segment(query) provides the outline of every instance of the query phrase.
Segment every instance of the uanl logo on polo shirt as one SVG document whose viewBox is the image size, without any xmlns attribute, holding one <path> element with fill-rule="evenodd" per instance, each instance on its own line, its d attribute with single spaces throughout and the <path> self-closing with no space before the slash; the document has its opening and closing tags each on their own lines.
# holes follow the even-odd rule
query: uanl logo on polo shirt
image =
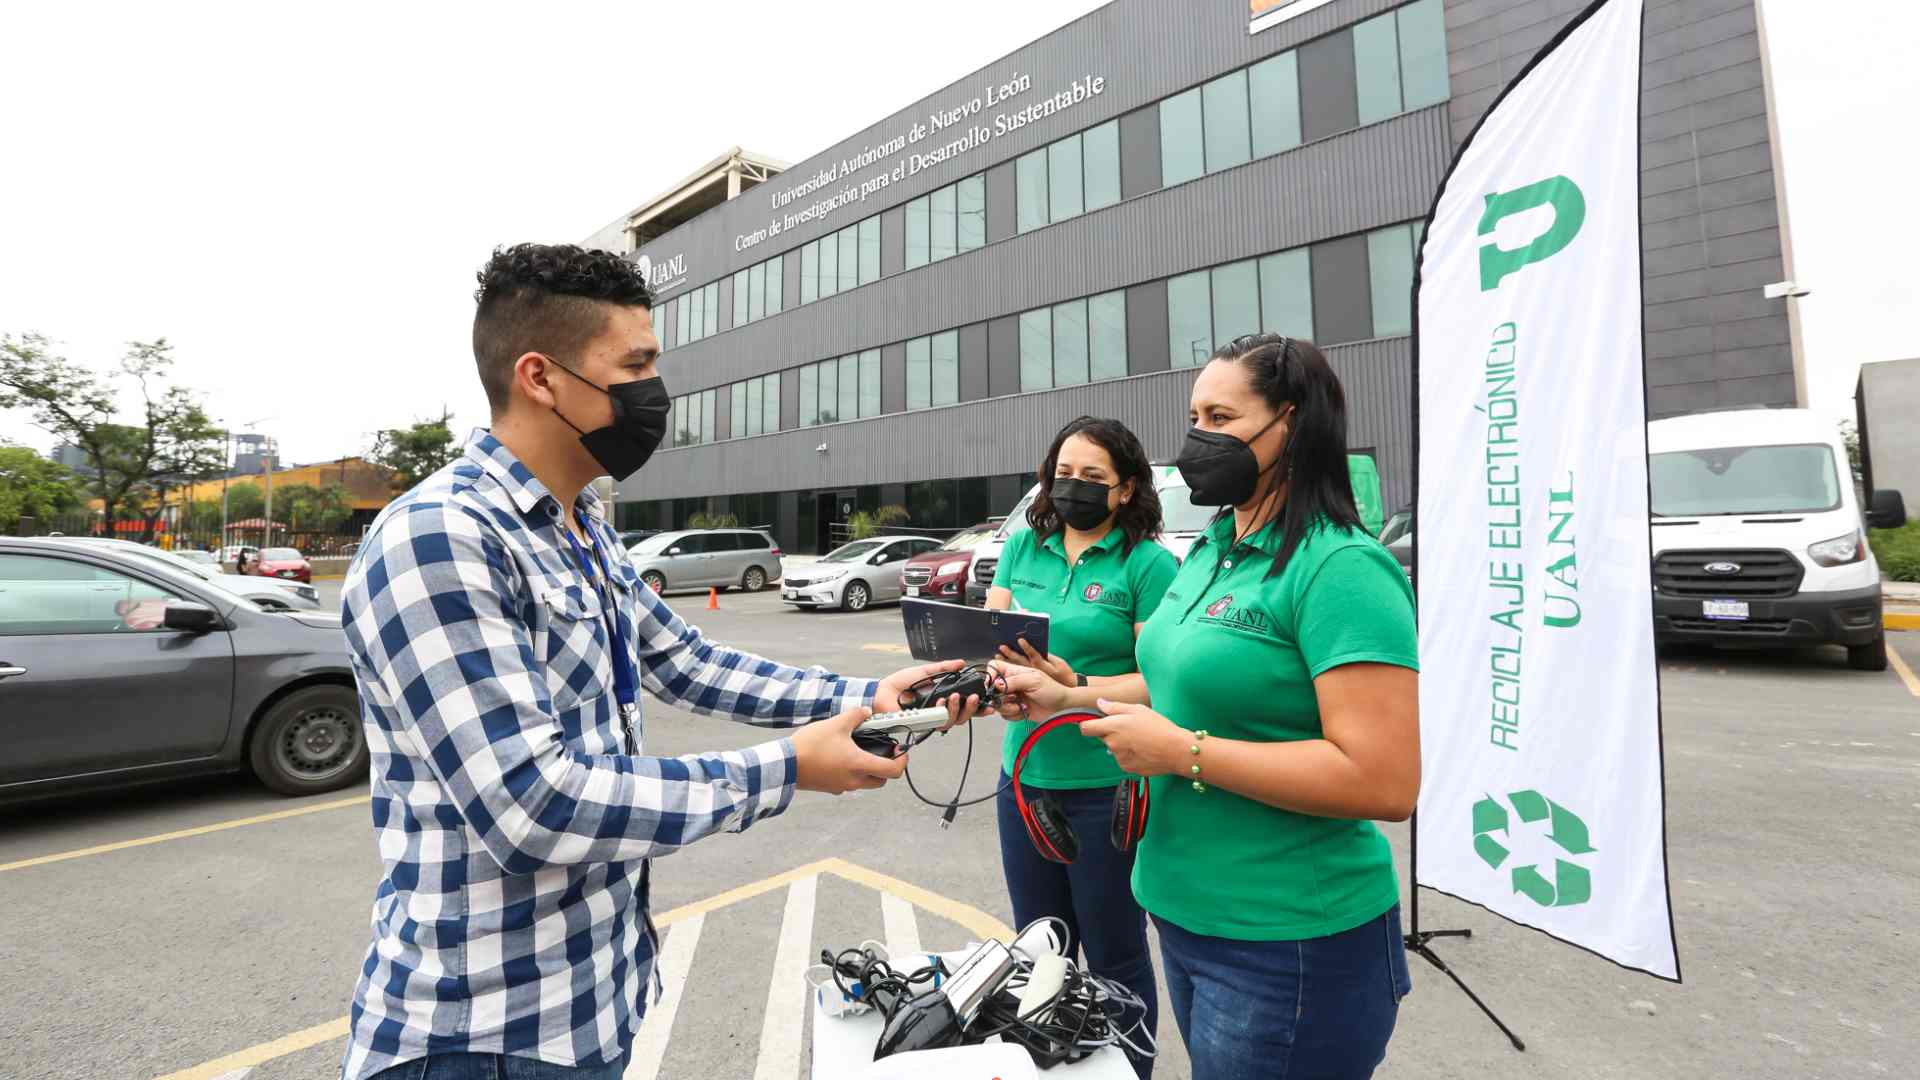
<svg viewBox="0 0 1920 1080">
<path fill-rule="evenodd" d="M 1268 616 L 1265 612 L 1245 606 L 1234 607 L 1234 595 L 1230 593 L 1220 597 L 1205 609 L 1207 619 L 1238 628 L 1264 634 L 1271 632 L 1271 624 Z"/>
<path fill-rule="evenodd" d="M 1088 601 L 1097 601 L 1100 597 L 1102 593 L 1102 586 L 1098 583 L 1094 583 L 1087 586 L 1083 593 L 1084 598 Z"/>
</svg>

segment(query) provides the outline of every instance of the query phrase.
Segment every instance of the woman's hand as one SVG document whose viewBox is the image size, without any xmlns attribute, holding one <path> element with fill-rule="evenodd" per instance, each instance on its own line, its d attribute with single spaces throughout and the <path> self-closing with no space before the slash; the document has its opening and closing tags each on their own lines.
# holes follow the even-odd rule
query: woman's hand
<svg viewBox="0 0 1920 1080">
<path fill-rule="evenodd" d="M 955 660 L 905 668 L 885 678 L 876 690 L 872 709 L 876 713 L 901 712 L 900 694 L 928 677 L 957 670 L 965 666 L 965 661 Z M 963 700 L 957 695 L 949 695 L 937 701 L 921 703 L 916 707 L 945 706 L 951 719 L 940 730 L 944 731 L 971 720 L 979 711 L 980 701 L 978 695 L 969 695 Z"/>
<path fill-rule="evenodd" d="M 1102 699 L 1098 704 L 1106 719 L 1081 722 L 1082 734 L 1101 740 L 1123 770 L 1131 774 L 1142 777 L 1185 773 L 1192 743 L 1191 733 L 1144 705 L 1130 704 Z"/>
<path fill-rule="evenodd" d="M 994 661 L 994 665 L 1004 676 L 1008 691 L 1001 704 L 1001 714 L 1010 719 L 1023 719 L 1048 716 L 1069 706 L 1068 689 L 1048 675 L 1034 668 L 1010 664 L 1003 661 Z"/>
<path fill-rule="evenodd" d="M 1018 640 L 1019 650 L 1003 645 L 999 649 L 1000 658 L 1008 663 L 1025 667 L 1042 672 L 1063 686 L 1071 688 L 1078 685 L 1077 675 L 1067 661 L 1052 654 L 1042 655 L 1022 637 Z"/>
</svg>

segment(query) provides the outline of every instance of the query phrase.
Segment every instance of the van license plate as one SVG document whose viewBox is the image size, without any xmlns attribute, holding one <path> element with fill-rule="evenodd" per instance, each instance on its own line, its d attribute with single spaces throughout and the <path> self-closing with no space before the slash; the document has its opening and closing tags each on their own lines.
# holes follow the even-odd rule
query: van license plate
<svg viewBox="0 0 1920 1080">
<path fill-rule="evenodd" d="M 1725 600 L 1704 600 L 1703 605 L 1703 616 L 1710 619 L 1731 620 L 1746 620 L 1749 616 L 1750 607 L 1747 601 Z"/>
<path fill-rule="evenodd" d="M 909 597 L 918 597 L 921 595 L 919 587 L 911 586 L 905 587 L 905 594 Z"/>
</svg>

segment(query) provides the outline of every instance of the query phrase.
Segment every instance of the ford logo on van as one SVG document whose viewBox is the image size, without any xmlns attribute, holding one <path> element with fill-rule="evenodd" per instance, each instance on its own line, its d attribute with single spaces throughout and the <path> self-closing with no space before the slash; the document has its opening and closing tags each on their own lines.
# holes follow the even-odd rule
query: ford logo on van
<svg viewBox="0 0 1920 1080">
<path fill-rule="evenodd" d="M 1709 574 L 1724 576 L 1738 574 L 1742 568 L 1740 564 L 1727 561 L 1708 562 L 1703 566 L 1704 571 Z"/>
</svg>

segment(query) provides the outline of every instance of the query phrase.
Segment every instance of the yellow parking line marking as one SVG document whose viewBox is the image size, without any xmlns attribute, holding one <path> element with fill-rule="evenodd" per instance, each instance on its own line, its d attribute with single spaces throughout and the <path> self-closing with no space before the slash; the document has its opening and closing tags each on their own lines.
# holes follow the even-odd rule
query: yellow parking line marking
<svg viewBox="0 0 1920 1080">
<path fill-rule="evenodd" d="M 1920 614 L 1887 612 L 1883 614 L 1883 629 L 1902 631 L 1920 631 Z"/>
<path fill-rule="evenodd" d="M 822 873 L 833 873 L 845 879 L 894 896 L 943 917 L 983 939 L 993 937 L 1010 942 L 1014 931 L 995 917 L 975 907 L 890 876 L 835 858 L 822 859 L 727 891 L 710 898 L 683 905 L 656 916 L 655 926 L 664 927 L 774 890 Z M 348 1035 L 348 1017 L 342 1017 L 160 1077 L 155 1080 L 222 1080 L 224 1074 L 250 1067 Z M 287 813 L 311 812 L 324 807 L 315 807 Z M 329 805 L 346 805 L 359 799 Z M 263 816 L 260 820 L 288 814 Z"/>
<path fill-rule="evenodd" d="M 910 648 L 904 644 L 882 643 L 868 643 L 861 646 L 863 650 L 901 654 L 910 654 Z"/>
<path fill-rule="evenodd" d="M 1909 692 L 1916 698 L 1920 698 L 1920 679 L 1895 649 L 1889 644 L 1886 648 L 1888 659 L 1892 667 L 1904 683 Z"/>
<path fill-rule="evenodd" d="M 102 854 L 252 825 L 369 803 L 371 796 L 358 796 L 222 822 L 135 839 L 100 845 L 0 864 L 0 872 L 23 869 L 83 857 Z"/>
</svg>

